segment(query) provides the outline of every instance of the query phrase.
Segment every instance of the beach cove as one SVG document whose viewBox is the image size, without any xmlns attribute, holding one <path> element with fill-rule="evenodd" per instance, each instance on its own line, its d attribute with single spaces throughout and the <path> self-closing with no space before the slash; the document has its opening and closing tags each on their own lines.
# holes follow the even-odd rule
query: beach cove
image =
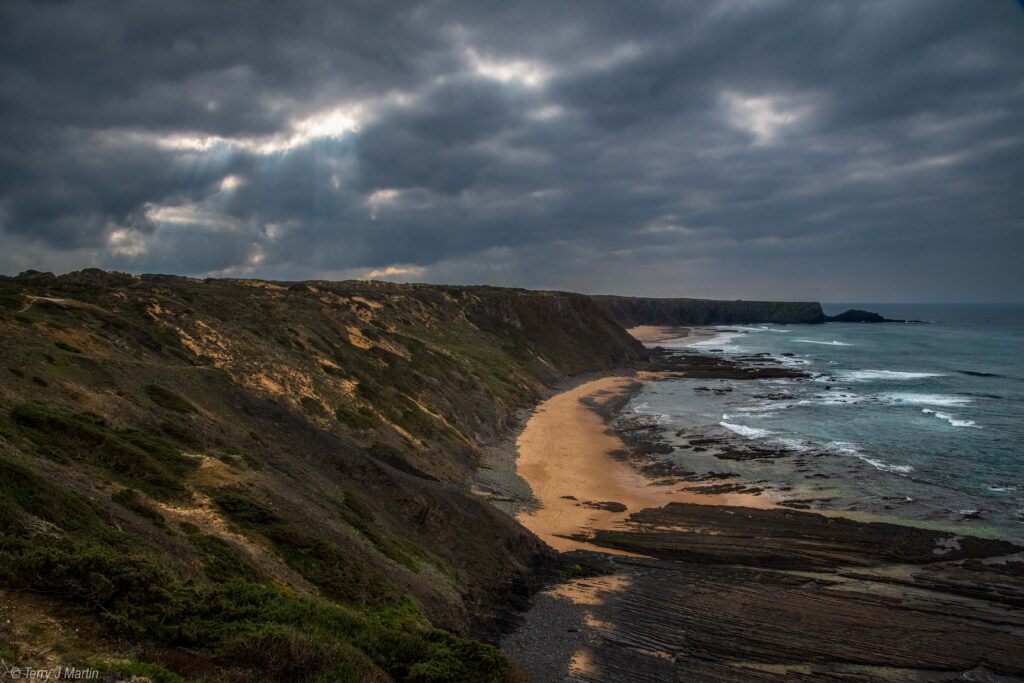
<svg viewBox="0 0 1024 683">
<path fill-rule="evenodd" d="M 586 544 L 570 537 L 593 530 L 620 528 L 630 514 L 648 508 L 679 502 L 757 507 L 771 507 L 770 501 L 752 495 L 734 494 L 690 494 L 673 483 L 652 481 L 622 459 L 627 446 L 620 436 L 609 430 L 604 414 L 628 397 L 645 378 L 633 376 L 612 376 L 591 381 L 552 397 L 537 407 L 517 441 L 517 472 L 529 483 L 537 502 L 536 508 L 518 513 L 517 520 L 553 547 L 563 551 L 587 548 Z"/>
<path fill-rule="evenodd" d="M 1017 680 L 1024 672 L 1024 567 L 1020 547 L 1003 540 L 977 538 L 918 526 L 864 521 L 781 507 L 771 491 L 732 489 L 726 482 L 710 486 L 663 462 L 632 434 L 613 428 L 614 418 L 642 384 L 674 376 L 754 377 L 742 364 L 692 359 L 637 373 L 598 378 L 551 397 L 536 408 L 516 440 L 518 473 L 529 485 L 535 500 L 518 508 L 516 519 L 559 551 L 568 552 L 588 576 L 558 584 L 537 596 L 520 629 L 506 637 L 502 647 L 534 681 L 640 681 L 857 680 L 872 681 Z M 643 339 L 656 342 L 679 336 L 678 330 L 643 329 Z M 565 637 L 553 637 L 546 625 L 560 627 Z"/>
</svg>

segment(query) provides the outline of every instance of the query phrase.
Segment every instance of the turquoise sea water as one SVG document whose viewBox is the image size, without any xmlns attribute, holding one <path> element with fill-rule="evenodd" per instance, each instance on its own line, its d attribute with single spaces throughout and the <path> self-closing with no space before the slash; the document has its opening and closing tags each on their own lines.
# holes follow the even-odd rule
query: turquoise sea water
<svg viewBox="0 0 1024 683">
<path fill-rule="evenodd" d="M 887 316 L 927 320 L 927 324 L 858 324 L 719 326 L 710 340 L 681 339 L 660 345 L 736 357 L 762 353 L 811 374 L 810 379 L 741 381 L 675 380 L 650 384 L 633 399 L 628 409 L 657 421 L 670 443 L 685 444 L 675 432 L 703 433 L 744 443 L 784 448 L 791 455 L 771 460 L 735 462 L 681 448 L 672 456 L 695 471 L 733 472 L 784 499 L 812 500 L 812 507 L 855 511 L 916 520 L 1024 540 L 1024 306 L 907 306 L 858 304 Z M 851 305 L 826 306 L 826 312 L 837 313 Z"/>
</svg>

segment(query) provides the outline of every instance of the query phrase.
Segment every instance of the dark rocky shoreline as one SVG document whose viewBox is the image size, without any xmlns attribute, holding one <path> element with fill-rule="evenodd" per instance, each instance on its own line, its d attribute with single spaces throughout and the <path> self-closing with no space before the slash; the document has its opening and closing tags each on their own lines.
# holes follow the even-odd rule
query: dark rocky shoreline
<svg viewBox="0 0 1024 683">
<path fill-rule="evenodd" d="M 660 427 L 647 416 L 622 415 L 621 410 L 628 402 L 629 396 L 606 408 L 601 414 L 629 447 L 623 457 L 652 480 L 685 484 L 688 491 L 707 494 L 728 493 L 761 494 L 764 489 L 756 485 L 735 481 L 740 475 L 729 472 L 695 472 L 670 459 L 659 457 L 673 453 L 677 447 L 664 441 Z M 740 357 L 734 360 L 720 357 L 655 349 L 650 364 L 661 374 L 655 381 L 665 381 L 680 377 L 709 380 L 786 379 L 807 377 L 806 373 L 780 365 L 765 354 Z M 764 460 L 791 456 L 783 447 L 749 444 L 737 445 L 724 439 L 699 432 L 687 433 L 680 431 L 675 436 L 687 439 L 685 446 L 694 452 L 703 452 L 713 448 L 717 459 L 725 461 Z M 696 387 L 695 392 L 726 392 L 732 389 L 701 385 Z"/>
<path fill-rule="evenodd" d="M 1024 680 L 1024 548 L 1003 540 L 985 539 L 897 524 L 871 523 L 791 509 L 764 509 L 674 503 L 633 513 L 626 529 L 600 531 L 588 539 L 596 551 L 566 554 L 579 570 L 599 576 L 575 579 L 535 597 L 518 630 L 504 638 L 502 647 L 533 681 L 590 681 L 1003 681 Z M 703 477 L 707 493 L 731 491 L 757 493 L 756 487 L 738 483 L 732 474 L 696 474 L 658 457 L 665 452 L 656 431 L 635 420 L 615 420 L 628 398 L 604 406 L 603 416 L 630 447 L 621 457 L 654 481 L 672 479 L 692 485 Z M 656 353 L 650 365 L 666 374 L 708 379 L 800 376 L 800 372 L 752 358 L 743 363 L 692 354 Z M 601 546 L 636 554 L 635 558 L 599 553 Z M 772 457 L 772 453 L 753 453 L 749 457 Z"/>
</svg>

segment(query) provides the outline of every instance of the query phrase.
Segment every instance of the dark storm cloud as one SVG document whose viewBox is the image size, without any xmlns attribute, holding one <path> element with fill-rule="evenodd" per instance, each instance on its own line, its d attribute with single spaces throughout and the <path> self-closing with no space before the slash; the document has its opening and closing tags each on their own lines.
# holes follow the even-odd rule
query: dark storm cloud
<svg viewBox="0 0 1024 683">
<path fill-rule="evenodd" d="M 386 276 L 656 294 L 821 298 L 1024 299 L 1017 258 L 1024 244 L 1024 131 L 1024 11 L 1013 1 L 752 0 L 715 3 L 336 3 L 45 3 L 8 0 L 0 15 L 0 271 L 101 266 L 131 270 L 282 277 Z"/>
</svg>

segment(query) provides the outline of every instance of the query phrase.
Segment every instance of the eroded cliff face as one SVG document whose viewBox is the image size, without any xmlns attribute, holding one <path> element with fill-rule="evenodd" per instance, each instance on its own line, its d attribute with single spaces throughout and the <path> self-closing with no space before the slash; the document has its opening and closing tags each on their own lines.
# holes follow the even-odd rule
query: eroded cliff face
<svg viewBox="0 0 1024 683">
<path fill-rule="evenodd" d="M 57 277 L 40 274 L 0 279 L 0 355 L 5 366 L 0 397 L 0 593 L 40 623 L 65 624 L 69 605 L 85 608 L 60 637 L 66 652 L 152 661 L 188 677 L 260 674 L 291 681 L 320 675 L 391 678 L 499 680 L 510 676 L 509 664 L 495 649 L 435 629 L 467 634 L 493 611 L 493 597 L 547 558 L 547 549 L 518 524 L 468 493 L 465 482 L 478 462 L 480 445 L 507 433 L 515 411 L 570 374 L 636 363 L 645 351 L 587 296 L 517 290 L 348 282 L 279 283 L 249 280 L 206 280 L 84 271 Z M 17 623 L 11 645 L 0 644 L 0 655 L 28 657 L 33 629 Z"/>
<path fill-rule="evenodd" d="M 725 301 L 681 298 L 642 298 L 598 295 L 592 297 L 597 304 L 612 320 L 626 328 L 644 325 L 682 325 L 820 323 L 828 320 L 818 302 Z"/>
</svg>

